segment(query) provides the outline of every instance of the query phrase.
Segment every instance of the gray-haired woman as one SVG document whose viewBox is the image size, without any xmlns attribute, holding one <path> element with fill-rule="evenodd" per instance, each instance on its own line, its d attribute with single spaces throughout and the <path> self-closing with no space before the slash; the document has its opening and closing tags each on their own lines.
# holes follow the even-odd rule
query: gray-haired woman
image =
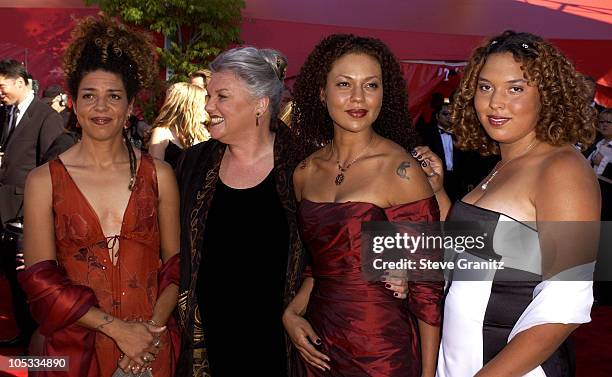
<svg viewBox="0 0 612 377">
<path fill-rule="evenodd" d="M 181 277 L 179 307 L 183 336 L 178 376 L 222 376 L 241 375 L 246 364 L 265 371 L 267 376 L 287 375 L 287 345 L 281 320 L 283 308 L 292 299 L 299 284 L 303 252 L 297 229 L 291 173 L 301 158 L 300 149 L 289 128 L 277 120 L 282 92 L 286 58 L 277 51 L 248 47 L 228 50 L 211 62 L 212 79 L 208 86 L 209 99 L 205 108 L 212 118 L 208 129 L 213 140 L 190 148 L 184 154 L 177 168 L 181 195 Z"/>
</svg>

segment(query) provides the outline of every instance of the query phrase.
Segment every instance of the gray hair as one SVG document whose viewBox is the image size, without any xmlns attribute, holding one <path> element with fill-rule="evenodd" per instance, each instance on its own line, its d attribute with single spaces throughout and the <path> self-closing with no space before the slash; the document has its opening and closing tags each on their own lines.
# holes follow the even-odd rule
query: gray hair
<svg viewBox="0 0 612 377">
<path fill-rule="evenodd" d="M 255 98 L 259 98 L 268 97 L 270 101 L 269 108 L 272 120 L 276 119 L 280 110 L 280 104 L 284 87 L 284 79 L 287 60 L 285 56 L 277 50 L 269 49 L 260 49 L 253 47 L 242 47 L 232 49 L 224 52 L 217 56 L 209 66 L 212 73 L 223 71 L 231 71 L 239 77 L 245 82 L 248 92 Z"/>
</svg>

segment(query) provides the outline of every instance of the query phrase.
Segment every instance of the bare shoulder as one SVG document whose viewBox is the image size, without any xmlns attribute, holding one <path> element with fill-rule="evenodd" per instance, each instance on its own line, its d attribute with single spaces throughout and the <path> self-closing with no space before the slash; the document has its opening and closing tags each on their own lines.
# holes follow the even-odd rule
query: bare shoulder
<svg viewBox="0 0 612 377">
<path fill-rule="evenodd" d="M 156 144 L 173 139 L 173 136 L 169 128 L 165 127 L 156 127 L 152 129 L 151 134 L 151 141 L 149 141 L 153 144 Z"/>
<path fill-rule="evenodd" d="M 38 186 L 41 185 L 51 184 L 51 176 L 50 172 L 49 163 L 46 163 L 30 171 L 28 175 L 26 180 L 29 184 Z"/>
<path fill-rule="evenodd" d="M 572 181 L 582 184 L 592 184 L 597 185 L 597 180 L 592 168 L 590 167 L 588 162 L 581 153 L 571 147 L 560 147 L 553 150 L 544 158 L 540 167 L 540 176 L 544 183 L 561 183 L 566 182 L 570 185 Z"/>
<path fill-rule="evenodd" d="M 323 151 L 327 148 L 324 147 L 316 151 L 306 158 L 300 162 L 294 170 L 293 175 L 293 181 L 294 189 L 297 199 L 300 200 L 301 198 L 301 193 L 308 178 L 316 169 L 316 165 L 323 155 Z"/>
<path fill-rule="evenodd" d="M 51 175 L 49 167 L 49 163 L 45 163 L 29 172 L 26 181 L 24 196 L 26 200 L 30 198 L 37 201 L 47 199 L 51 202 L 52 192 L 52 184 Z"/>
<path fill-rule="evenodd" d="M 399 179 L 405 181 L 417 180 L 424 176 L 417 160 L 412 157 L 405 149 L 390 140 L 384 139 L 379 148 L 382 159 L 380 159 L 382 165 L 381 170 L 388 178 Z"/>
<path fill-rule="evenodd" d="M 418 161 L 411 156 L 405 149 L 389 140 L 384 140 L 385 145 L 381 145 L 384 149 L 381 169 L 380 170 L 384 175 L 384 179 L 388 184 L 390 197 L 389 202 L 396 204 L 406 203 L 430 197 L 433 193 L 430 185 Z"/>
<path fill-rule="evenodd" d="M 327 161 L 329 156 L 329 147 L 326 146 L 316 151 L 307 157 L 298 164 L 294 172 L 294 177 L 297 173 L 298 178 L 306 176 L 316 170 L 317 166 L 323 161 Z"/>
<path fill-rule="evenodd" d="M 579 152 L 570 147 L 556 147 L 549 152 L 540 165 L 535 194 L 535 203 L 538 219 L 569 220 L 598 220 L 600 215 L 600 197 L 599 186 L 595 174 L 584 157 Z"/>
<path fill-rule="evenodd" d="M 158 181 L 167 180 L 171 179 L 176 180 L 174 171 L 171 165 L 164 161 L 157 159 L 154 158 L 153 161 L 156 171 L 158 179 Z"/>
</svg>

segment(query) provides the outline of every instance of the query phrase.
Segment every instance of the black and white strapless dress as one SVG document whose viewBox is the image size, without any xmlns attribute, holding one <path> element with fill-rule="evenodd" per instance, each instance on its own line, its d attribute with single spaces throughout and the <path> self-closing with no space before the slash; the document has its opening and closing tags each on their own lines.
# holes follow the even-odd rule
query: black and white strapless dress
<svg viewBox="0 0 612 377">
<path fill-rule="evenodd" d="M 541 253 L 537 230 L 529 224 L 518 221 L 500 213 L 458 201 L 453 208 L 448 221 L 477 221 L 492 237 L 488 249 L 462 253 L 460 257 L 477 263 L 492 260 L 503 262 L 504 269 L 492 269 L 479 271 L 454 269 L 452 279 L 448 282 L 444 311 L 442 336 L 437 371 L 437 377 L 471 377 L 498 354 L 515 335 L 534 326 L 549 323 L 579 324 L 589 322 L 592 303 L 592 282 L 588 276 L 592 266 L 578 266 L 586 271 L 582 281 L 563 281 L 553 278 L 543 281 L 541 269 Z M 526 375 L 530 377 L 574 376 L 574 354 L 570 341 L 566 340 L 546 361 Z"/>
</svg>

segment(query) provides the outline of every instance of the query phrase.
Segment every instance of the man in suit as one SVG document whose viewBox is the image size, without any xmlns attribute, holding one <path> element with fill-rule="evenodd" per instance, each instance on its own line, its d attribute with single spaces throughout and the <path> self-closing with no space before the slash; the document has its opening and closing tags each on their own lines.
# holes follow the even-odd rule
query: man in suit
<svg viewBox="0 0 612 377">
<path fill-rule="evenodd" d="M 51 144 L 63 131 L 63 122 L 61 116 L 46 104 L 35 97 L 33 92 L 28 86 L 28 75 L 24 67 L 16 60 L 1 60 L 0 65 L 0 100 L 4 105 L 6 110 L 2 120 L 0 135 L 0 152 L 2 156 L 0 168 L 0 228 L 4 228 L 6 224 L 16 217 L 21 216 L 26 176 L 32 169 L 41 164 L 41 159 Z M 33 323 L 29 317 L 29 312 L 25 303 L 25 296 L 16 279 L 15 262 L 15 250 L 3 243 L 0 252 L 1 266 L 11 286 L 15 318 L 20 330 L 22 342 L 27 342 L 33 330 Z"/>
<path fill-rule="evenodd" d="M 459 163 L 461 151 L 454 147 L 454 136 L 448 131 L 451 129 L 450 114 L 450 104 L 444 103 L 434 114 L 429 124 L 424 125 L 420 132 L 424 142 L 442 161 L 444 168 L 444 182 L 445 190 L 453 202 L 459 198 L 462 191 L 459 186 L 459 179 L 457 171 L 459 167 L 456 165 Z"/>
<path fill-rule="evenodd" d="M 34 93 L 27 87 L 27 74 L 24 67 L 18 62 L 14 60 L 2 60 L 0 64 L 0 100 L 7 106 L 11 106 L 11 111 L 7 114 L 2 129 L 0 149 L 4 153 L 0 170 L 0 217 L 2 224 L 20 214 L 26 176 L 31 170 L 40 164 L 40 159 L 57 136 L 63 132 L 63 122 L 61 116 L 44 103 L 34 97 Z"/>
<path fill-rule="evenodd" d="M 426 145 L 436 154 L 441 158 L 444 168 L 444 182 L 445 190 L 453 202 L 460 199 L 474 188 L 490 171 L 498 160 L 497 156 L 486 157 L 480 156 L 477 152 L 469 151 L 462 151 L 455 146 L 455 137 L 452 133 L 452 127 L 450 115 L 450 104 L 446 98 L 443 104 L 434 115 L 430 123 L 423 126 L 419 131 Z"/>
</svg>

